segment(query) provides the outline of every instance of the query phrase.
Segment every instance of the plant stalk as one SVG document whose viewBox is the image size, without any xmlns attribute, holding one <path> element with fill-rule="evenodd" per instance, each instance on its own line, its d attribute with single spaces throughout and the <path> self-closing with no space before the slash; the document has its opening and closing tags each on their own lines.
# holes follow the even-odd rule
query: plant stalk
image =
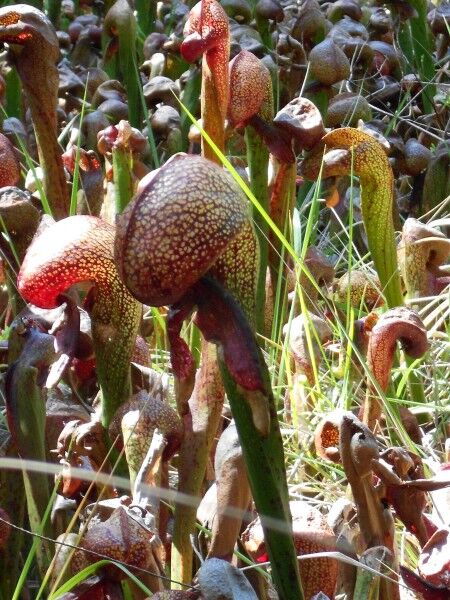
<svg viewBox="0 0 450 600">
<path fill-rule="evenodd" d="M 192 579 L 193 557 L 190 535 L 195 528 L 197 506 L 199 502 L 205 474 L 209 453 L 220 422 L 222 410 L 224 393 L 217 361 L 217 354 L 214 345 L 202 340 L 201 353 L 201 364 L 196 376 L 196 380 L 193 392 L 189 401 L 189 412 L 184 415 L 185 435 L 179 454 L 179 490 L 199 500 L 194 505 L 177 504 L 175 508 L 175 519 L 173 535 L 171 565 L 171 576 L 174 581 L 187 583 Z M 183 585 L 178 588 L 183 590 Z"/>
<path fill-rule="evenodd" d="M 132 170 L 132 163 L 133 159 L 130 149 L 125 147 L 122 145 L 113 145 L 112 152 L 112 159 L 114 186 L 114 193 L 116 214 L 122 213 L 134 194 L 134 190 Z"/>
<path fill-rule="evenodd" d="M 269 209 L 268 182 L 268 175 L 269 153 L 267 146 L 263 140 L 251 126 L 247 126 L 245 132 L 247 151 L 247 158 L 250 175 L 250 186 L 253 193 L 267 213 Z M 259 267 L 257 276 L 256 299 L 255 315 L 256 325 L 256 330 L 262 334 L 264 331 L 264 321 L 266 294 L 266 277 L 269 254 L 268 238 L 269 240 L 269 228 L 267 222 L 256 208 L 252 205 L 253 220 L 259 243 L 260 254 L 259 261 Z"/>
<path fill-rule="evenodd" d="M 36 382 L 38 371 L 34 366 L 24 366 L 19 363 L 10 374 L 6 385 L 10 386 L 9 399 L 13 400 L 14 406 L 7 409 L 16 414 L 15 425 L 12 432 L 16 440 L 19 456 L 24 460 L 23 477 L 28 515 L 31 531 L 36 534 L 53 535 L 48 521 L 43 532 L 41 526 L 51 497 L 47 473 L 27 472 L 26 467 L 26 460 L 41 461 L 44 465 L 46 460 L 44 432 L 46 415 L 45 406 L 41 391 Z M 50 564 L 52 556 L 52 549 L 47 541 L 42 541 L 39 545 L 37 552 L 38 563 L 40 571 L 43 575 Z"/>
<path fill-rule="evenodd" d="M 19 561 L 16 559 L 21 553 L 24 541 L 24 532 L 18 529 L 12 528 L 8 539 L 8 543 L 5 548 L 0 549 L 0 600 L 8 600 L 12 597 L 19 577 L 20 569 Z M 16 471 L 4 469 L 0 473 L 0 506 L 5 509 L 10 516 L 13 523 L 20 527 L 24 527 L 24 522 L 26 503 L 23 478 L 19 476 Z M 12 449 L 7 452 L 7 456 L 13 456 Z"/>
<path fill-rule="evenodd" d="M 136 45 L 137 37 L 137 27 L 136 18 L 127 0 L 117 0 L 110 9 L 105 17 L 104 26 L 105 33 L 112 38 L 117 38 L 118 44 L 118 60 L 113 62 L 108 71 L 112 77 L 123 81 L 127 93 L 127 97 L 129 121 L 132 126 L 140 129 L 142 125 L 143 113 L 142 115 L 141 85 L 137 59 Z"/>
<path fill-rule="evenodd" d="M 248 476 L 255 504 L 263 526 L 266 545 L 272 569 L 272 577 L 279 596 L 280 600 L 304 600 L 304 595 L 301 586 L 297 559 L 292 534 L 291 516 L 289 508 L 283 447 L 273 395 L 269 395 L 270 430 L 266 437 L 255 427 L 250 406 L 246 399 L 239 390 L 222 359 L 220 359 L 221 372 L 228 398 L 236 424 L 246 463 Z M 268 379 L 267 371 L 264 376 Z M 266 364 L 261 359 L 261 364 Z"/>
<path fill-rule="evenodd" d="M 427 21 L 427 14 L 428 8 L 426 0 L 411 0 L 410 5 L 417 11 L 417 16 L 406 20 L 402 24 L 398 36 L 400 45 L 410 63 L 409 68 L 416 68 L 418 72 L 419 78 L 423 83 L 423 89 L 421 93 L 423 106 L 426 113 L 429 114 L 435 111 L 433 100 L 436 90 L 436 86 L 432 83 L 435 77 L 435 68 L 433 56 L 434 46 L 430 30 Z"/>
<path fill-rule="evenodd" d="M 61 0 L 44 0 L 44 10 L 48 17 L 56 28 L 58 28 L 59 24 L 61 5 Z"/>
<path fill-rule="evenodd" d="M 15 117 L 22 121 L 23 107 L 21 97 L 21 86 L 20 79 L 16 67 L 11 67 L 11 68 L 5 77 L 6 83 L 6 103 L 5 112 L 8 117 Z M 2 119 L 5 118 L 3 114 Z"/>
<path fill-rule="evenodd" d="M 296 163 L 283 163 L 279 162 L 270 200 L 270 216 L 280 231 L 284 234 L 285 238 L 289 240 L 290 236 L 288 228 L 290 227 L 292 212 L 295 204 L 296 196 L 295 192 L 296 178 Z M 273 289 L 276 289 L 279 280 L 280 274 L 285 274 L 286 270 L 283 265 L 283 246 L 279 238 L 270 231 L 270 241 L 269 262 Z M 282 293 L 283 297 L 287 289 L 287 287 Z M 286 281 L 284 277 L 283 283 L 284 288 Z"/>
<path fill-rule="evenodd" d="M 137 18 L 139 26 L 143 34 L 147 37 L 153 30 L 156 19 L 156 12 L 157 0 L 136 0 L 135 4 L 137 13 Z"/>
<path fill-rule="evenodd" d="M 61 156 L 62 150 L 57 139 L 57 130 L 56 109 L 56 97 L 52 99 L 54 103 L 51 109 L 40 93 L 36 89 L 36 84 L 29 85 L 18 65 L 18 70 L 21 75 L 23 85 L 30 109 L 36 137 L 39 159 L 43 172 L 43 188 L 54 218 L 59 219 L 66 217 L 69 211 L 69 194 Z"/>
</svg>

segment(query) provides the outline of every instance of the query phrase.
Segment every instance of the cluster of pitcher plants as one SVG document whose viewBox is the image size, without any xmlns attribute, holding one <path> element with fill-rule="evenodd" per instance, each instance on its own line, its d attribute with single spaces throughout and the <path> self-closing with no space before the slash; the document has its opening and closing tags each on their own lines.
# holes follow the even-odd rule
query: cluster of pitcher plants
<svg viewBox="0 0 450 600">
<path fill-rule="evenodd" d="M 449 318 L 450 196 L 449 87 L 449 11 L 446 3 L 290 0 L 110 1 L 39 0 L 0 8 L 0 254 L 1 261 L 0 540 L 0 599 L 176 599 L 385 600 L 450 598 L 450 535 Z"/>
</svg>

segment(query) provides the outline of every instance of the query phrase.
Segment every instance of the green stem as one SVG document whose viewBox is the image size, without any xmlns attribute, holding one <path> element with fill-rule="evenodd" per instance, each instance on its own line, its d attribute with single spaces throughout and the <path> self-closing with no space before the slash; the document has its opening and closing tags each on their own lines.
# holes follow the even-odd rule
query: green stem
<svg viewBox="0 0 450 600">
<path fill-rule="evenodd" d="M 156 10 L 157 0 L 136 0 L 135 5 L 137 13 L 139 27 L 144 35 L 147 36 L 153 31 L 155 20 L 156 22 Z"/>
<path fill-rule="evenodd" d="M 278 169 L 272 191 L 270 202 L 270 215 L 275 224 L 288 241 L 290 238 L 289 228 L 292 221 L 292 214 L 296 198 L 296 163 L 280 163 Z M 270 234 L 271 245 L 269 253 L 269 264 L 271 272 L 272 283 L 274 290 L 279 280 L 280 275 L 286 272 L 284 268 L 283 249 L 283 243 L 272 231 Z M 287 279 L 283 278 L 283 295 L 287 294 L 286 280 Z"/>
<path fill-rule="evenodd" d="M 195 108 L 198 102 L 198 99 L 200 95 L 202 81 L 199 68 L 196 66 L 191 66 L 189 70 L 189 75 L 181 98 L 183 106 L 187 108 L 190 113 L 195 113 Z M 181 125 L 182 139 L 184 146 L 182 151 L 187 151 L 187 143 L 189 130 L 192 123 L 187 113 L 184 110 L 181 115 Z"/>
<path fill-rule="evenodd" d="M 39 548 L 42 542 L 39 536 L 42 536 L 45 532 L 50 522 L 52 507 L 57 494 L 56 493 L 58 485 L 58 482 L 56 482 L 37 533 L 38 535 L 34 537 L 31 547 L 25 562 L 11 600 L 19 600 L 23 587 L 25 587 L 29 574 L 30 569 L 34 560 L 35 556 L 39 551 Z M 45 579 L 45 573 L 42 578 Z"/>
<path fill-rule="evenodd" d="M 114 294 L 114 289 L 110 289 L 104 298 L 98 297 L 95 303 L 91 314 L 92 322 L 92 331 L 96 361 L 96 370 L 102 396 L 102 424 L 107 428 L 119 406 L 128 399 L 131 393 L 130 368 L 129 362 L 134 346 L 141 315 L 141 306 L 130 297 L 124 297 L 123 291 L 120 295 Z"/>
<path fill-rule="evenodd" d="M 390 177 L 385 179 L 366 180 L 362 183 L 361 196 L 362 213 L 367 235 L 369 249 L 377 272 L 384 290 L 388 307 L 402 306 L 404 302 L 398 270 L 397 255 L 395 240 L 395 233 L 392 216 L 392 209 L 393 179 L 392 172 Z M 375 204 L 374 197 L 377 200 Z"/>
<path fill-rule="evenodd" d="M 112 153 L 113 169 L 114 189 L 116 214 L 121 214 L 131 199 L 134 191 L 132 173 L 132 155 L 130 150 L 121 146 L 117 147 L 113 145 Z"/>
<path fill-rule="evenodd" d="M 0 600 L 8 600 L 12 597 L 19 577 L 20 569 L 20 565 L 18 559 L 21 553 L 24 542 L 24 532 L 18 529 L 12 528 L 8 540 L 8 545 L 0 550 Z M 15 471 L 6 469 L 0 471 L 0 506 L 6 510 L 15 526 L 24 527 L 24 521 L 26 502 L 23 479 Z M 13 452 L 8 452 L 7 456 L 11 456 Z"/>
<path fill-rule="evenodd" d="M 253 193 L 266 212 L 269 212 L 268 175 L 269 153 L 266 145 L 262 139 L 251 126 L 247 126 L 245 134 L 246 135 L 247 157 L 250 174 L 250 186 Z M 264 328 L 265 295 L 266 277 L 268 262 L 268 256 L 269 252 L 268 241 L 269 230 L 267 222 L 256 208 L 252 206 L 253 217 L 260 250 L 259 267 L 256 292 L 256 305 L 255 309 L 256 319 L 256 328 L 258 332 L 263 332 Z"/>
<path fill-rule="evenodd" d="M 12 67 L 5 77 L 6 81 L 6 115 L 9 117 L 15 117 L 22 121 L 21 83 L 20 79 L 17 71 L 15 67 Z"/>
<path fill-rule="evenodd" d="M 359 568 L 357 571 L 357 576 L 354 591 L 354 597 L 360 600 L 379 600 L 380 578 L 373 574 L 374 573 L 363 568 Z"/>
<path fill-rule="evenodd" d="M 409 21 L 407 21 L 398 29 L 398 38 L 399 44 L 404 55 L 409 65 L 414 65 L 414 52 L 411 33 L 411 30 L 409 26 Z"/>
<path fill-rule="evenodd" d="M 302 591 L 296 554 L 292 536 L 292 525 L 288 499 L 283 446 L 273 396 L 269 396 L 270 430 L 266 437 L 255 427 L 250 406 L 238 388 L 225 365 L 221 359 L 220 364 L 225 388 L 236 424 L 246 463 L 248 476 L 257 511 L 260 516 L 272 570 L 272 577 L 279 596 L 280 600 L 303 600 L 304 596 Z M 278 528 L 273 527 L 276 522 Z M 264 374 L 268 379 L 268 373 Z"/>
<path fill-rule="evenodd" d="M 121 73 L 127 93 L 129 121 L 132 126 L 140 129 L 142 125 L 141 97 L 139 74 L 137 67 L 137 59 L 135 46 L 136 42 L 135 37 L 130 30 L 119 34 L 119 60 Z M 132 30 L 135 30 L 135 25 Z"/>
<path fill-rule="evenodd" d="M 127 0 L 117 0 L 106 15 L 104 23 L 104 33 L 112 38 L 117 37 L 118 41 L 118 53 L 117 60 L 113 60 L 109 65 L 108 73 L 117 79 L 123 81 L 127 94 L 129 121 L 132 126 L 141 129 L 143 116 L 141 98 L 141 88 L 136 49 L 137 37 L 137 27 L 136 18 Z"/>
<path fill-rule="evenodd" d="M 425 112 L 429 114 L 435 111 L 433 100 L 436 90 L 435 84 L 430 83 L 434 80 L 435 74 L 435 68 L 433 56 L 434 48 L 433 42 L 427 21 L 427 13 L 428 9 L 426 0 L 411 0 L 410 4 L 417 12 L 417 16 L 407 20 L 403 23 L 399 37 L 399 41 L 403 51 L 403 44 L 405 44 L 405 54 L 411 59 L 411 50 L 413 54 L 412 66 L 417 69 L 420 79 L 423 83 L 422 100 Z"/>
<path fill-rule="evenodd" d="M 59 22 L 61 5 L 61 0 L 44 0 L 44 11 L 47 15 L 55 27 L 56 28 L 59 26 Z"/>
<path fill-rule="evenodd" d="M 46 416 L 45 403 L 36 382 L 38 371 L 35 367 L 23 367 L 18 364 L 12 376 L 13 393 L 16 405 L 15 410 L 18 416 L 16 423 L 15 433 L 20 456 L 24 461 L 29 460 L 41 461 L 45 465 L 46 459 L 44 431 Z M 47 473 L 26 472 L 26 462 L 24 462 L 23 477 L 31 532 L 52 536 L 50 524 L 45 521 L 45 516 L 51 497 Z M 42 541 L 37 548 L 37 554 L 40 570 L 43 575 L 51 562 L 51 549 L 47 542 Z"/>
<path fill-rule="evenodd" d="M 257 31 L 258 31 L 260 35 L 263 42 L 267 49 L 272 49 L 273 45 L 272 38 L 269 25 L 269 20 L 256 14 L 255 17 Z"/>
<path fill-rule="evenodd" d="M 179 582 L 188 583 L 192 580 L 193 553 L 190 535 L 195 530 L 196 513 L 204 480 L 209 453 L 220 422 L 223 404 L 223 388 L 218 367 L 215 347 L 203 340 L 201 354 L 202 362 L 197 375 L 195 388 L 189 401 L 189 413 L 184 417 L 185 427 L 185 435 L 179 454 L 179 491 L 189 495 L 196 502 L 188 505 L 180 503 L 176 505 L 172 547 L 171 572 L 172 580 Z"/>
</svg>

